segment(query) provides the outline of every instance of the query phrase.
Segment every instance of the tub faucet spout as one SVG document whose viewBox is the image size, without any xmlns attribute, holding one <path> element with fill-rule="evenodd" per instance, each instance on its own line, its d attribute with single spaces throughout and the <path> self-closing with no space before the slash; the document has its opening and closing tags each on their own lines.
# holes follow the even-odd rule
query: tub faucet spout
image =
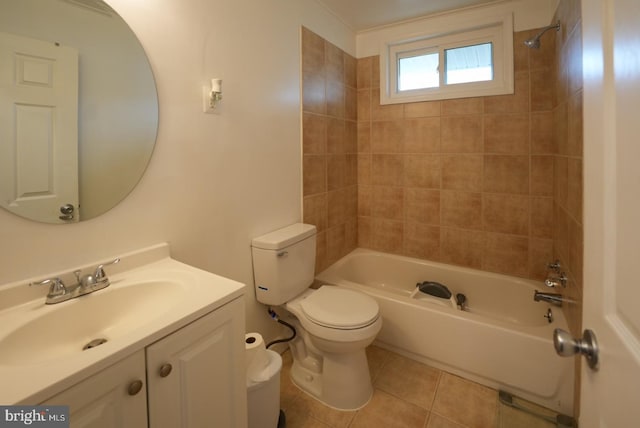
<svg viewBox="0 0 640 428">
<path fill-rule="evenodd" d="M 562 306 L 562 302 L 567 302 L 570 300 L 565 299 L 561 294 L 557 293 L 548 293 L 540 292 L 536 290 L 534 293 L 534 301 L 538 302 L 543 301 L 551 304 L 557 306 Z"/>
</svg>

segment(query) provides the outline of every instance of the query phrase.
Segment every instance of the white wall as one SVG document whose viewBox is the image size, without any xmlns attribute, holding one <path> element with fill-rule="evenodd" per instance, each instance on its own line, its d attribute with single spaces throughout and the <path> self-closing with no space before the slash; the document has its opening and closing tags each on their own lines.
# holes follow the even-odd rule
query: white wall
<svg viewBox="0 0 640 428">
<path fill-rule="evenodd" d="M 266 310 L 254 301 L 250 248 L 250 238 L 301 219 L 300 67 L 299 28 L 303 24 L 349 52 L 355 52 L 355 35 L 312 0 L 249 0 L 242 2 L 234 0 L 157 0 L 152 2 L 139 0 L 108 0 L 137 34 L 148 55 L 157 83 L 160 108 L 160 124 L 156 148 L 147 171 L 137 188 L 120 205 L 98 218 L 72 225 L 47 225 L 28 221 L 0 209 L 0 284 L 69 268 L 162 241 L 170 242 L 173 256 L 179 260 L 248 284 L 247 328 L 273 337 L 277 329 L 265 314 Z M 223 78 L 224 99 L 218 116 L 202 114 L 201 86 L 213 77 Z"/>
<path fill-rule="evenodd" d="M 473 23 L 475 17 L 479 14 L 508 12 L 513 14 L 514 24 L 514 32 L 543 27 L 549 25 L 557 7 L 558 0 L 514 0 L 510 1 L 498 2 L 487 5 L 474 6 L 452 11 L 435 14 L 387 26 L 383 26 L 360 32 L 357 36 L 357 58 L 380 55 L 382 43 L 391 40 L 404 39 L 423 34 L 430 28 L 447 27 L 453 18 L 457 23 L 466 21 Z"/>
</svg>

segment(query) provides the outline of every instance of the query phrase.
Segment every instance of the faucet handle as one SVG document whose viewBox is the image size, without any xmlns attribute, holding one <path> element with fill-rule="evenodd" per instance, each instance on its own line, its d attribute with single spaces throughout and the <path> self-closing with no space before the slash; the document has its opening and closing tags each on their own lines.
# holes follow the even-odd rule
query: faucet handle
<svg viewBox="0 0 640 428">
<path fill-rule="evenodd" d="M 58 298 L 67 294 L 67 290 L 65 285 L 63 281 L 58 277 L 53 278 L 49 278 L 38 282 L 33 282 L 29 284 L 29 286 L 38 285 L 50 285 L 49 291 L 46 299 Z"/>
<path fill-rule="evenodd" d="M 554 261 L 546 264 L 547 269 L 552 270 L 560 274 L 561 266 L 562 268 L 561 263 L 559 259 L 557 259 Z"/>
<path fill-rule="evenodd" d="M 546 280 L 545 278 L 544 284 L 549 287 L 556 287 L 560 285 L 564 288 L 566 287 L 568 279 L 565 273 L 560 271 L 558 276 L 549 276 Z"/>
<path fill-rule="evenodd" d="M 120 258 L 117 258 L 113 260 L 100 265 L 96 268 L 94 275 L 95 280 L 98 281 L 104 281 L 106 278 L 106 274 L 103 268 L 108 265 L 120 263 Z"/>
</svg>

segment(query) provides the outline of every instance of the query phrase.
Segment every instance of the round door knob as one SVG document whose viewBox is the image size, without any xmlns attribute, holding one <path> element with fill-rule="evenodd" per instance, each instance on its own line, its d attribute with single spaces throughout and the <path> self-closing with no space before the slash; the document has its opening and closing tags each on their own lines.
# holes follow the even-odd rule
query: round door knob
<svg viewBox="0 0 640 428">
<path fill-rule="evenodd" d="M 168 363 L 166 363 L 161 366 L 159 370 L 159 375 L 162 377 L 166 377 L 171 373 L 172 369 L 172 365 Z"/>
<path fill-rule="evenodd" d="M 560 329 L 555 329 L 553 338 L 554 340 L 554 346 L 557 354 L 564 357 L 574 356 L 578 351 L 577 341 L 572 337 L 570 333 L 564 330 Z"/>
<path fill-rule="evenodd" d="M 585 356 L 589 367 L 594 370 L 597 370 L 598 366 L 598 347 L 595 335 L 591 330 L 586 329 L 583 333 L 583 337 L 580 339 L 576 339 L 571 336 L 571 334 L 561 329 L 555 329 L 553 336 L 554 346 L 558 355 L 565 357 L 581 354 Z"/>
<path fill-rule="evenodd" d="M 143 386 L 143 382 L 141 380 L 137 380 L 132 382 L 128 385 L 127 391 L 128 390 L 129 395 L 133 396 L 137 394 L 141 391 Z"/>
</svg>

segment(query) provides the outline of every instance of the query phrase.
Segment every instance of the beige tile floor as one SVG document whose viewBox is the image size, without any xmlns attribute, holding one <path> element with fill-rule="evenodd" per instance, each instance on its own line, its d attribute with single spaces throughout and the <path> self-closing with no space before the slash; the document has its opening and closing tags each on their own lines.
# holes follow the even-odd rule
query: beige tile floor
<svg viewBox="0 0 640 428">
<path fill-rule="evenodd" d="M 427 428 L 551 428 L 555 425 L 500 404 L 497 391 L 492 389 L 420 363 L 376 346 L 371 346 L 366 350 L 374 389 L 372 400 L 359 411 L 339 411 L 328 407 L 299 390 L 290 379 L 291 356 L 288 350 L 283 355 L 283 369 L 281 375 L 281 408 L 285 411 L 287 428 Z"/>
</svg>

